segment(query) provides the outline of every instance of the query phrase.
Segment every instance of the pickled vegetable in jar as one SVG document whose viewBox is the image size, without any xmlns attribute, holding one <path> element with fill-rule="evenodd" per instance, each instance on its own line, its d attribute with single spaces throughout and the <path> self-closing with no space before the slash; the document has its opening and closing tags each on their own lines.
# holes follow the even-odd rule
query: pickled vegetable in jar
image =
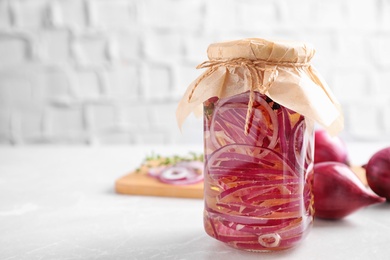
<svg viewBox="0 0 390 260">
<path fill-rule="evenodd" d="M 313 168 L 313 129 L 305 120 L 303 116 L 276 103 L 264 95 L 255 92 L 253 106 L 247 133 L 243 132 L 250 93 L 246 92 L 235 96 L 222 99 L 211 98 L 205 102 L 204 115 L 205 176 L 204 191 L 205 206 L 204 217 L 205 230 L 211 236 L 230 245 L 241 249 L 257 251 L 278 250 L 288 248 L 296 244 L 305 236 L 312 221 L 313 215 L 311 185 L 306 177 Z"/>
<path fill-rule="evenodd" d="M 198 67 L 208 69 L 189 86 L 177 110 L 177 118 L 180 125 L 190 112 L 204 116 L 204 154 L 205 158 L 204 179 L 204 224 L 206 232 L 212 237 L 235 248 L 252 251 L 275 251 L 290 248 L 300 243 L 308 233 L 313 219 L 313 200 L 310 181 L 307 177 L 309 172 L 313 170 L 313 139 L 314 123 L 319 123 L 331 133 L 335 134 L 343 128 L 343 119 L 340 106 L 323 80 L 310 63 L 315 51 L 310 45 L 303 43 L 281 41 L 277 42 L 251 38 L 237 41 L 217 43 L 209 46 L 208 51 L 209 60 L 203 63 Z"/>
</svg>

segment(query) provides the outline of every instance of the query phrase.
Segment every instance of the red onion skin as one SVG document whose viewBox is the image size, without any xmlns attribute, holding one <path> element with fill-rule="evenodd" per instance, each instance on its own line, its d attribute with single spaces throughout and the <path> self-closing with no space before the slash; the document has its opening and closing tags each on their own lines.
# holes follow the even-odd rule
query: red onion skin
<svg viewBox="0 0 390 260">
<path fill-rule="evenodd" d="M 326 162 L 331 161 L 343 163 L 349 166 L 349 160 L 348 155 L 347 148 L 345 144 L 340 137 L 336 136 L 332 137 L 323 129 L 317 129 L 315 132 L 315 143 L 314 147 L 315 151 L 314 156 L 314 163 Z"/>
<path fill-rule="evenodd" d="M 315 211 L 314 216 L 319 218 L 330 219 L 341 219 L 366 206 L 377 203 L 384 202 L 384 198 L 378 196 L 368 189 L 363 184 L 347 165 L 337 162 L 323 162 L 321 163 L 315 164 L 313 173 L 308 178 L 312 178 L 313 184 L 314 207 Z"/>
<path fill-rule="evenodd" d="M 389 203 L 390 201 L 390 146 L 377 152 L 373 155 L 365 166 L 367 182 L 370 188 L 378 195 L 386 198 Z"/>
</svg>

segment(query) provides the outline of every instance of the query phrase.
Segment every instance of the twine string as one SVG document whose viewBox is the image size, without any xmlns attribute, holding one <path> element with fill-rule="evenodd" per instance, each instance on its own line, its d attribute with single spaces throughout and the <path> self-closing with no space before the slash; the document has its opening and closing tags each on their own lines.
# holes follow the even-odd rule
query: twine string
<svg viewBox="0 0 390 260">
<path fill-rule="evenodd" d="M 207 68 L 207 71 L 200 76 L 195 83 L 188 97 L 188 102 L 190 102 L 196 89 L 201 81 L 213 74 L 219 67 L 234 68 L 243 67 L 247 71 L 246 75 L 250 89 L 248 108 L 246 115 L 244 132 L 247 136 L 249 133 L 249 124 L 253 111 L 254 95 L 254 91 L 257 89 L 261 94 L 265 94 L 271 86 L 275 81 L 278 76 L 278 67 L 306 67 L 311 66 L 307 63 L 281 62 L 273 62 L 258 60 L 251 60 L 244 58 L 234 58 L 236 59 L 220 60 L 212 60 L 206 61 L 200 64 L 196 68 L 198 69 Z M 262 83 L 263 75 L 265 71 L 271 71 L 270 75 L 265 84 Z M 266 65 L 271 66 L 271 68 L 266 68 Z"/>
</svg>

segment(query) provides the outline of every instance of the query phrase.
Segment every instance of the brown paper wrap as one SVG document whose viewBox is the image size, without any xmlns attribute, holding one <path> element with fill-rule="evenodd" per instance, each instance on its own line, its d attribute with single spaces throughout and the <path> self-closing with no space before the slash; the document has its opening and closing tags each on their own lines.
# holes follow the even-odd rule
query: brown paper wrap
<svg viewBox="0 0 390 260">
<path fill-rule="evenodd" d="M 197 116 L 202 115 L 203 102 L 212 97 L 225 98 L 248 91 L 257 91 L 269 97 L 276 102 L 318 123 L 334 135 L 343 129 L 343 117 L 340 106 L 327 85 L 323 79 L 310 63 L 315 51 L 310 45 L 298 42 L 278 41 L 269 41 L 262 39 L 251 38 L 241 40 L 211 44 L 207 50 L 209 61 L 200 64 L 197 68 L 208 68 L 187 89 L 177 108 L 176 115 L 178 123 L 180 127 L 188 115 L 192 112 Z M 248 107 L 248 115 L 251 110 L 250 103 Z"/>
</svg>

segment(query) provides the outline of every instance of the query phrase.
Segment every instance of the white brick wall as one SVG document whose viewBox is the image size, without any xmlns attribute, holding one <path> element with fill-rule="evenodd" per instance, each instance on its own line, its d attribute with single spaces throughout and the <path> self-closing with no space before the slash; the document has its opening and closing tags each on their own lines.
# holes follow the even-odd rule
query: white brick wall
<svg viewBox="0 0 390 260">
<path fill-rule="evenodd" d="M 0 0 L 0 145 L 17 144 L 76 143 L 81 144 L 202 143 L 202 120 L 191 117 L 186 121 L 182 133 L 177 129 L 175 118 L 176 106 L 185 89 L 200 73 L 194 67 L 205 60 L 207 45 L 213 42 L 248 37 L 272 37 L 308 41 L 315 45 L 317 50 L 314 64 L 327 80 L 345 109 L 346 127 L 342 135 L 348 140 L 390 140 L 390 0 L 276 0 L 272 1 L 262 0 L 142 0 Z"/>
</svg>

